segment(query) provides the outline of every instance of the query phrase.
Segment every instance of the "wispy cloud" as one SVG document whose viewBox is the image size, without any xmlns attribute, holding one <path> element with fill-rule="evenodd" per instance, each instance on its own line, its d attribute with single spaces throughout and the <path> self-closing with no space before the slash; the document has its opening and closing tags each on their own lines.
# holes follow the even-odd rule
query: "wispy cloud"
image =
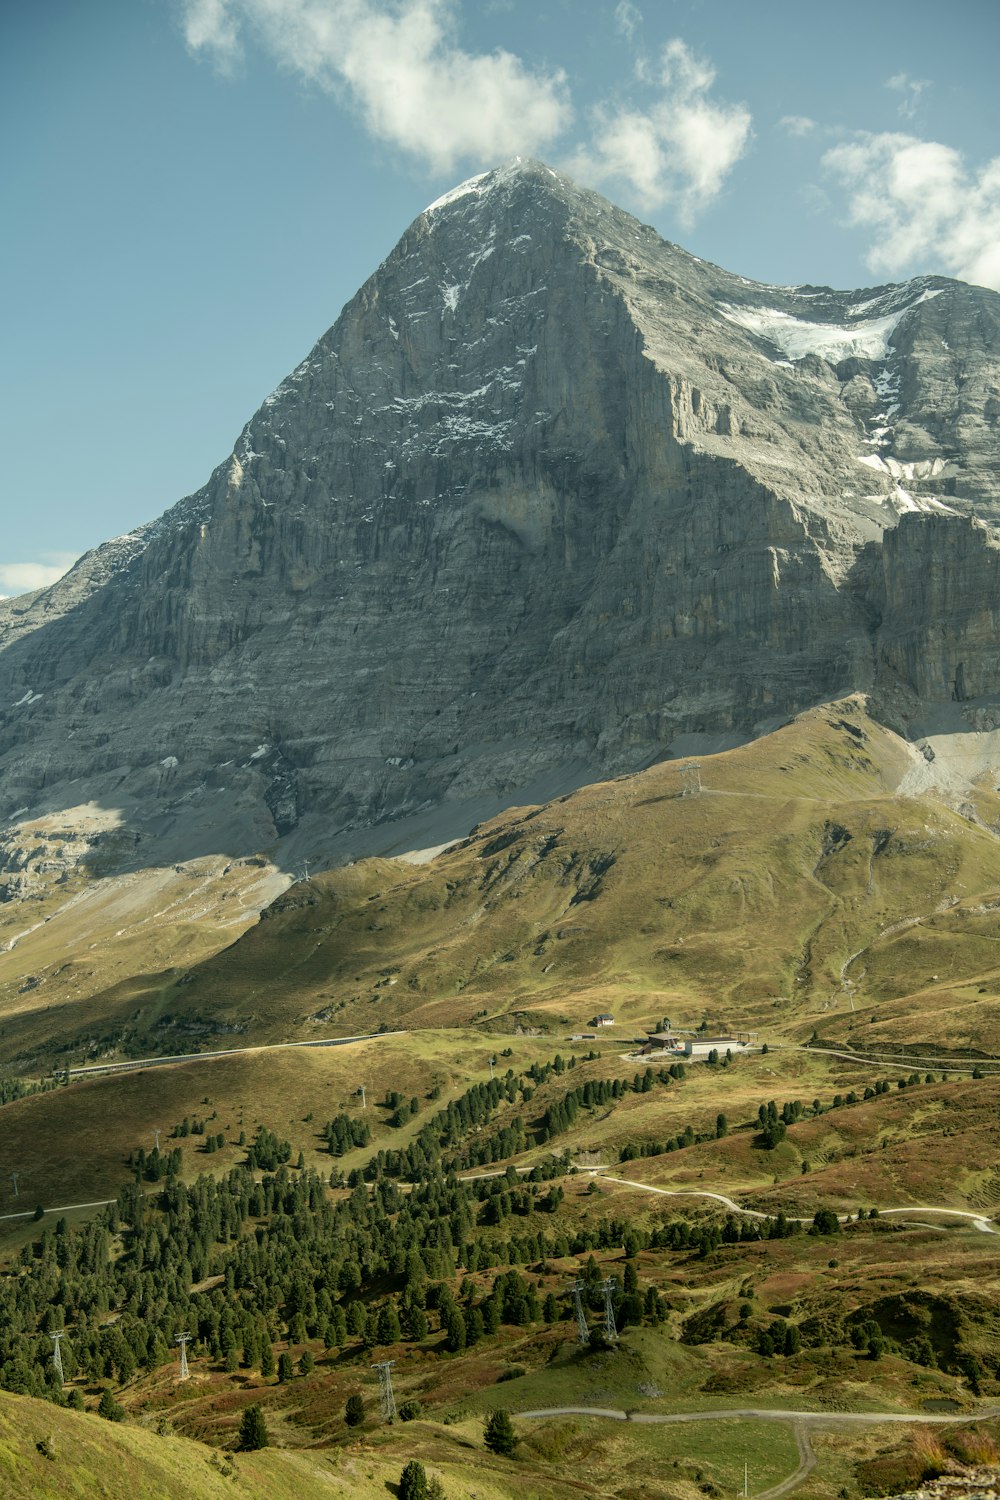
<svg viewBox="0 0 1000 1500">
<path fill-rule="evenodd" d="M 1000 155 L 977 170 L 970 168 L 960 152 L 948 146 L 899 133 L 863 133 L 825 153 L 822 164 L 847 192 L 849 223 L 874 231 L 866 260 L 872 271 L 894 274 L 916 270 L 942 270 L 960 278 L 1000 290 Z"/>
<path fill-rule="evenodd" d="M 548 147 L 568 126 L 572 113 L 566 78 L 561 69 L 532 69 L 508 50 L 474 54 L 456 45 L 456 14 L 452 0 L 403 0 L 391 7 L 372 0 L 182 0 L 184 35 L 192 52 L 210 56 L 223 71 L 231 71 L 240 61 L 247 32 L 283 67 L 312 83 L 349 100 L 372 135 L 422 159 L 433 171 L 448 172 L 464 157 L 486 165 L 515 153 L 532 154 Z"/>
<path fill-rule="evenodd" d="M 751 115 L 743 105 L 718 102 L 708 95 L 716 76 L 711 64 L 695 55 L 680 38 L 667 43 L 651 76 L 658 94 L 646 109 L 601 106 L 594 110 L 592 143 L 573 154 L 569 168 L 587 181 L 603 182 L 613 180 L 626 183 L 644 209 L 671 204 L 685 226 L 720 193 L 729 173 L 746 150 L 751 130 Z"/>
<path fill-rule="evenodd" d="M 77 559 L 78 554 L 69 552 L 50 552 L 42 555 L 42 561 L 26 563 L 0 563 L 0 597 L 25 593 L 47 587 L 63 576 Z"/>
<path fill-rule="evenodd" d="M 912 120 L 916 115 L 922 94 L 931 86 L 930 80 L 913 78 L 905 72 L 899 72 L 886 80 L 885 87 L 899 95 L 898 113 L 904 120 Z"/>
<path fill-rule="evenodd" d="M 816 122 L 811 118 L 799 115 L 786 115 L 779 120 L 779 127 L 792 137 L 804 137 L 812 133 L 816 128 Z"/>
<path fill-rule="evenodd" d="M 372 136 L 413 155 L 435 172 L 451 172 L 460 161 L 482 168 L 516 154 L 547 154 L 566 139 L 576 119 L 567 78 L 561 67 L 532 67 L 510 51 L 471 52 L 458 45 L 459 0 L 179 0 L 185 38 L 192 53 L 211 58 L 223 73 L 238 69 L 249 41 L 261 46 L 282 68 L 350 103 Z M 671 205 L 685 226 L 717 195 L 749 141 L 751 118 L 745 106 L 713 100 L 714 69 L 675 38 L 654 58 L 636 56 L 634 86 L 653 98 L 643 107 L 604 103 L 591 111 L 585 130 L 568 150 L 568 169 L 595 186 L 614 179 L 645 209 Z M 633 44 L 644 17 L 635 0 L 618 0 L 612 15 L 617 30 Z"/>
<path fill-rule="evenodd" d="M 642 14 L 637 5 L 631 0 L 618 0 L 614 13 L 615 25 L 628 42 L 632 42 L 643 21 Z"/>
</svg>

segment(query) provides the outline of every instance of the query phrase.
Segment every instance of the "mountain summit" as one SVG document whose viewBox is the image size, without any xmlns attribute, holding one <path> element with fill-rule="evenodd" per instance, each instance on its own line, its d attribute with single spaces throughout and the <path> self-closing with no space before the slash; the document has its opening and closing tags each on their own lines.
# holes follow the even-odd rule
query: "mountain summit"
<svg viewBox="0 0 1000 1500">
<path fill-rule="evenodd" d="M 516 161 L 460 185 L 424 211 L 307 357 L 255 413 L 204 488 L 150 525 L 98 548 L 48 591 L 0 604 L 0 813 L 16 846 L 18 824 L 87 805 L 115 824 L 119 857 L 149 861 L 268 848 L 335 858 L 441 842 L 506 804 L 537 799 L 685 748 L 734 742 L 815 701 L 861 688 L 903 729 L 940 704 L 965 727 L 995 723 L 999 546 L 986 523 L 1000 520 L 1000 295 L 938 277 L 852 292 L 758 285 L 698 260 L 611 204 L 538 163 Z"/>
</svg>

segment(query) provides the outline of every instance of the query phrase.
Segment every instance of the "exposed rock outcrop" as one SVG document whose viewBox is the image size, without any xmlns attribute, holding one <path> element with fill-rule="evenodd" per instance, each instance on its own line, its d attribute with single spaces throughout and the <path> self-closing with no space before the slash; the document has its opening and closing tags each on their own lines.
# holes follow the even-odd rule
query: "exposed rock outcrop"
<svg viewBox="0 0 1000 1500">
<path fill-rule="evenodd" d="M 204 488 L 150 526 L 97 550 L 47 592 L 0 605 L 0 817 L 12 820 L 90 802 L 115 809 L 143 836 L 137 859 L 284 846 L 331 857 L 437 842 L 505 804 L 638 767 L 690 734 L 741 736 L 821 698 L 890 681 L 894 693 L 979 697 L 993 692 L 995 542 L 969 515 L 1000 520 L 1000 296 L 938 277 L 855 293 L 758 286 L 697 260 L 610 204 L 535 163 L 514 163 L 461 186 L 419 217 L 312 352 L 264 404 Z"/>
</svg>

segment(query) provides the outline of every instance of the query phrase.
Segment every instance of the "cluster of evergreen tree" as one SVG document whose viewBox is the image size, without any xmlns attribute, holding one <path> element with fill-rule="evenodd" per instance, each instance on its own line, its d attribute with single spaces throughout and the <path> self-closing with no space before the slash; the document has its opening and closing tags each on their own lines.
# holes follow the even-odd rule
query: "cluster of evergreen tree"
<svg viewBox="0 0 1000 1500">
<path fill-rule="evenodd" d="M 54 1077 L 39 1081 L 27 1080 L 15 1077 L 0 1078 L 0 1107 L 19 1099 L 43 1092 L 47 1092 L 61 1086 L 62 1080 Z"/>
<path fill-rule="evenodd" d="M 149 1154 L 142 1147 L 128 1155 L 127 1164 L 135 1173 L 137 1179 L 155 1183 L 169 1176 L 178 1174 L 182 1167 L 182 1148 L 176 1147 L 169 1151 L 160 1152 L 159 1147 L 155 1147 Z"/>
<path fill-rule="evenodd" d="M 341 1156 L 353 1149 L 367 1146 L 371 1138 L 371 1132 L 367 1121 L 357 1116 L 353 1117 L 345 1113 L 340 1113 L 324 1125 L 322 1133 L 328 1151 L 335 1157 Z"/>
<path fill-rule="evenodd" d="M 140 1173 L 99 1216 L 76 1231 L 61 1220 L 24 1249 L 15 1268 L 0 1278 L 0 1384 L 11 1390 L 57 1397 L 49 1332 L 66 1330 L 61 1353 L 68 1374 L 123 1386 L 140 1368 L 152 1368 L 176 1356 L 175 1339 L 183 1329 L 193 1333 L 192 1358 L 208 1358 L 230 1371 L 252 1367 L 266 1376 L 276 1373 L 275 1343 L 320 1341 L 329 1349 L 357 1341 L 365 1349 L 440 1333 L 448 1349 L 459 1349 L 508 1321 L 518 1324 L 568 1315 L 568 1306 L 542 1308 L 537 1287 L 516 1268 L 625 1243 L 630 1254 L 660 1241 L 616 1219 L 588 1223 L 572 1232 L 543 1233 L 562 1192 L 540 1168 L 525 1182 L 511 1171 L 502 1178 L 462 1182 L 453 1175 L 434 1171 L 405 1192 L 384 1175 L 333 1202 L 317 1174 L 282 1167 L 258 1180 L 249 1166 L 240 1166 L 217 1181 L 205 1176 L 186 1186 L 172 1170 L 155 1193 L 145 1192 Z M 457 1300 L 446 1285 L 461 1262 L 468 1270 L 466 1293 Z M 677 1231 L 663 1242 L 696 1249 L 701 1231 Z M 498 1232 L 510 1212 L 525 1228 L 516 1234 Z M 494 1270 L 492 1287 L 484 1293 L 470 1277 Z M 293 1374 L 292 1355 L 285 1350 L 285 1378 Z M 297 1362 L 300 1372 L 313 1355 L 307 1349 Z M 262 1131 L 265 1147 L 278 1139 Z"/>
<path fill-rule="evenodd" d="M 272 1172 L 289 1160 L 291 1155 L 291 1144 L 286 1140 L 282 1140 L 265 1126 L 261 1126 L 253 1142 L 248 1149 L 248 1166 L 252 1169 L 258 1169 L 265 1172 Z"/>
</svg>

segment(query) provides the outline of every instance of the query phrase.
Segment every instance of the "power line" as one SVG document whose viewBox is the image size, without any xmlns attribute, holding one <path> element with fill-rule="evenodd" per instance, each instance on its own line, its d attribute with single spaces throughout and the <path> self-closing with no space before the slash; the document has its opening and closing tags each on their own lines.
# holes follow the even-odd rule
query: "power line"
<svg viewBox="0 0 1000 1500">
<path fill-rule="evenodd" d="M 391 1378 L 391 1369 L 396 1361 L 388 1360 L 371 1366 L 378 1372 L 383 1421 L 390 1424 L 396 1420 L 397 1413 Z"/>
</svg>

